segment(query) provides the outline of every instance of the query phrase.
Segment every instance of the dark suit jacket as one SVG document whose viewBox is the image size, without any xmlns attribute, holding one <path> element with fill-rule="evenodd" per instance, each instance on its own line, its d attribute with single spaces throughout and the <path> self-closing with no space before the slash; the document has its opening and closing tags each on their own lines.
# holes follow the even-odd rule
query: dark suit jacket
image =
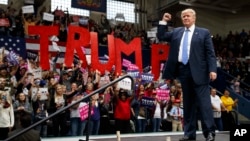
<svg viewBox="0 0 250 141">
<path fill-rule="evenodd" d="M 11 140 L 12 141 L 41 141 L 40 135 L 39 131 L 32 129 Z M 8 134 L 9 137 L 14 135 L 21 131 L 22 130 L 24 129 L 22 127 L 21 129 L 17 129 L 13 131 Z"/>
<path fill-rule="evenodd" d="M 212 41 L 211 36 L 208 30 L 204 28 L 201 28 L 196 26 L 191 40 L 189 62 L 191 73 L 194 81 L 196 85 L 208 84 L 209 82 L 209 72 L 216 72 L 217 68 L 216 63 L 216 58 Z M 165 67 L 163 74 L 163 79 L 174 79 L 179 76 L 178 75 L 178 59 L 179 49 L 183 33 L 185 29 L 186 28 L 182 27 L 175 28 L 170 32 L 166 32 L 166 26 L 164 25 L 158 25 L 157 34 L 158 39 L 161 41 L 166 41 L 170 43 L 170 49 L 168 58 L 166 62 Z"/>
</svg>

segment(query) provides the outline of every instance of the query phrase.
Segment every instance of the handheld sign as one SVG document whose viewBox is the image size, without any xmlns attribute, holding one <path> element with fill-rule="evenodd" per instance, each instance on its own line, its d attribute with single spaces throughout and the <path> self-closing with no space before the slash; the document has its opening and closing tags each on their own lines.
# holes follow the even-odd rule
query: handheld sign
<svg viewBox="0 0 250 141">
<path fill-rule="evenodd" d="M 29 6 L 24 6 L 22 7 L 22 11 L 24 14 L 29 13 L 34 13 L 34 9 L 33 5 L 27 5 Z"/>
<path fill-rule="evenodd" d="M 120 88 L 128 90 L 132 90 L 131 86 L 132 84 L 131 79 L 127 78 L 124 78 L 124 79 L 118 82 L 118 88 Z"/>
<path fill-rule="evenodd" d="M 55 15 L 44 12 L 43 15 L 43 20 L 48 21 L 54 21 L 54 16 Z"/>
<path fill-rule="evenodd" d="M 79 109 L 80 117 L 82 121 L 86 119 L 88 116 L 89 104 L 85 103 L 80 103 L 79 107 L 80 105 Z M 91 116 L 93 113 L 93 108 L 91 111 Z"/>
</svg>

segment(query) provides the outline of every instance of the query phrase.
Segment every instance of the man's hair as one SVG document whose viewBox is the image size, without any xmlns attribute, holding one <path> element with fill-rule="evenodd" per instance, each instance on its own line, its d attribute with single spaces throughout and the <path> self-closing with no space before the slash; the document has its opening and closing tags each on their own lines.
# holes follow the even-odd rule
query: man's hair
<svg viewBox="0 0 250 141">
<path fill-rule="evenodd" d="M 181 13 L 181 17 L 183 14 L 184 13 L 189 12 L 193 14 L 194 16 L 195 17 L 196 17 L 196 13 L 195 10 L 194 10 L 190 8 L 186 9 L 184 9 Z"/>
<path fill-rule="evenodd" d="M 28 112 L 23 112 L 21 115 L 20 119 L 20 123 L 23 128 L 29 127 L 32 123 L 32 118 L 31 114 L 27 113 Z"/>
</svg>

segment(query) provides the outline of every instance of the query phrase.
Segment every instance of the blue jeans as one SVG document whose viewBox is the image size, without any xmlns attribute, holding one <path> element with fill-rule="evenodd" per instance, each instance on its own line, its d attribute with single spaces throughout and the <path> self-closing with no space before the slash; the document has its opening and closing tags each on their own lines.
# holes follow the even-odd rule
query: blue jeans
<svg viewBox="0 0 250 141">
<path fill-rule="evenodd" d="M 218 130 L 221 131 L 223 131 L 223 127 L 222 118 L 214 118 L 214 121 Z"/>
<path fill-rule="evenodd" d="M 43 137 L 47 137 L 47 125 L 43 124 L 41 124 L 37 126 L 36 129 L 37 130 L 40 132 L 40 136 Z"/>
<path fill-rule="evenodd" d="M 159 132 L 160 127 L 162 119 L 160 118 L 152 118 L 152 129 L 153 131 L 151 132 Z"/>
<path fill-rule="evenodd" d="M 147 123 L 147 120 L 145 119 L 136 119 L 136 132 L 139 133 L 145 132 Z"/>
<path fill-rule="evenodd" d="M 86 120 L 82 121 L 81 120 L 80 118 L 76 117 L 72 118 L 70 118 L 71 124 L 71 135 L 74 136 L 82 136 L 85 129 L 86 124 L 87 122 Z"/>
<path fill-rule="evenodd" d="M 89 130 L 91 135 L 98 135 L 100 126 L 100 120 L 91 120 L 90 123 L 90 127 L 89 125 L 90 129 Z"/>
</svg>

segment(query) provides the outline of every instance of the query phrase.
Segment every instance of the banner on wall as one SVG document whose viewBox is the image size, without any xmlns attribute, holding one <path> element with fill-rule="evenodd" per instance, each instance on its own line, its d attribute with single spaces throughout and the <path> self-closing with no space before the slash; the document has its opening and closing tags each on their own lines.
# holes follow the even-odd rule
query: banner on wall
<svg viewBox="0 0 250 141">
<path fill-rule="evenodd" d="M 88 10 L 93 11 L 103 12 L 106 13 L 106 0 L 97 0 L 99 1 L 91 0 L 87 0 L 89 1 L 83 0 L 71 0 L 71 6 L 74 8 L 84 9 Z"/>
<path fill-rule="evenodd" d="M 1 18 L 0 21 L 0 26 L 6 26 L 6 27 L 10 26 L 10 23 L 8 18 Z"/>
</svg>

